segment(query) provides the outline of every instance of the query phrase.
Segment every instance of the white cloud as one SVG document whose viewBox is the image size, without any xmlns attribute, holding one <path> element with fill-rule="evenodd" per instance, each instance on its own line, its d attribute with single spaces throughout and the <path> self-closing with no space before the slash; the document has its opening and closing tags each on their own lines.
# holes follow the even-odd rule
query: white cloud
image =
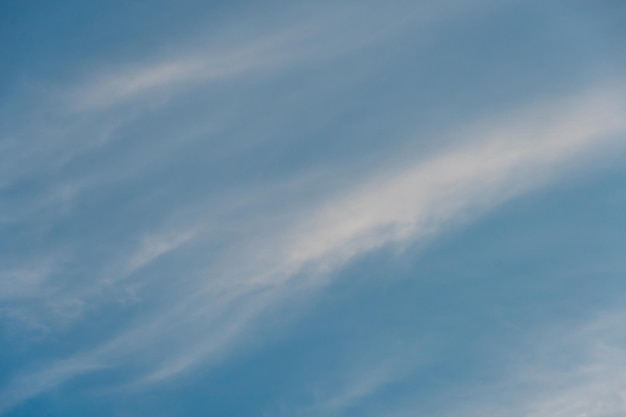
<svg viewBox="0 0 626 417">
<path fill-rule="evenodd" d="M 197 276 L 180 298 L 172 299 L 172 305 L 163 305 L 160 312 L 95 350 L 78 356 L 86 363 L 116 363 L 136 356 L 139 351 L 159 346 L 156 362 L 148 365 L 145 383 L 164 380 L 226 353 L 229 347 L 245 336 L 247 330 L 268 306 L 277 304 L 296 287 L 324 284 L 331 273 L 354 257 L 385 245 L 428 238 L 449 227 L 492 208 L 506 200 L 554 179 L 573 163 L 582 161 L 598 149 L 615 144 L 621 144 L 625 127 L 623 97 L 617 92 L 594 90 L 589 93 L 536 106 L 518 113 L 518 117 L 492 120 L 481 128 L 460 133 L 456 145 L 437 155 L 408 164 L 405 158 L 394 167 L 380 171 L 362 183 L 323 203 L 300 212 L 295 221 L 240 242 L 231 253 L 222 257 L 222 263 L 208 268 L 205 277 Z M 149 244 L 130 262 L 136 267 L 186 241 L 190 237 L 184 233 L 173 245 Z M 30 388 L 27 394 L 19 392 L 4 398 L 4 408 L 38 392 Z M 73 373 L 69 371 L 52 380 L 55 384 L 71 377 Z M 359 389 L 352 397 L 359 398 L 375 387 Z M 314 279 L 302 281 L 293 280 L 304 272 Z M 17 392 L 12 384 L 6 392 Z M 37 380 L 38 372 L 28 377 Z M 51 384 L 34 384 L 46 388 Z M 77 368 L 77 373 L 90 367 Z"/>
<path fill-rule="evenodd" d="M 455 148 L 426 160 L 392 169 L 312 211 L 311 218 L 303 220 L 284 239 L 280 257 L 290 273 L 313 261 L 317 266 L 339 265 L 356 255 L 388 243 L 426 237 L 453 223 L 490 208 L 533 187 L 552 180 L 568 164 L 586 156 L 587 151 L 616 143 L 615 133 L 622 133 L 626 127 L 623 117 L 624 105 L 622 97 L 603 91 L 596 91 L 591 94 L 555 102 L 550 107 L 542 106 L 531 110 L 521 119 L 497 122 L 497 126 L 465 136 Z"/>
<path fill-rule="evenodd" d="M 199 232 L 196 230 L 185 230 L 181 231 L 176 231 L 163 235 L 155 235 L 145 236 L 136 252 L 132 254 L 128 262 L 127 272 L 130 273 L 152 262 L 163 255 L 174 250 L 188 242 Z"/>
<path fill-rule="evenodd" d="M 425 2 L 408 6 L 402 2 L 391 2 L 382 7 L 374 3 L 339 5 L 331 2 L 332 7 L 317 3 L 314 10 L 307 6 L 293 6 L 280 13 L 274 13 L 270 23 L 261 18 L 247 24 L 253 28 L 238 27 L 238 36 L 227 33 L 214 35 L 220 40 L 195 46 L 193 51 L 164 59 L 110 68 L 97 77 L 92 76 L 72 89 L 68 97 L 69 106 L 73 111 L 100 110 L 133 100 L 147 98 L 150 102 L 155 102 L 155 96 L 149 93 L 161 93 L 167 96 L 183 87 L 214 82 L 220 82 L 237 77 L 278 69 L 285 70 L 297 65 L 324 61 L 372 44 L 383 38 L 391 38 L 406 27 L 422 27 L 430 29 L 443 21 L 450 20 L 470 10 L 474 12 L 491 0 L 448 0 L 436 2 Z"/>
<path fill-rule="evenodd" d="M 26 297 L 39 293 L 42 286 L 46 281 L 52 272 L 52 265 L 44 264 L 25 268 L 19 268 L 0 271 L 0 300 L 4 299 Z"/>
<path fill-rule="evenodd" d="M 432 157 L 399 158 L 395 167 L 384 167 L 352 188 L 295 213 L 280 213 L 287 220 L 270 231 L 260 227 L 242 239 L 214 265 L 205 265 L 204 274 L 181 280 L 181 287 L 159 311 L 96 350 L 79 355 L 81 366 L 65 366 L 69 360 L 32 374 L 11 385 L 0 402 L 0 411 L 89 369 L 91 363 L 112 364 L 111 358 L 132 357 L 141 346 L 157 345 L 172 332 L 183 341 L 161 351 L 158 364 L 149 364 L 145 381 L 159 381 L 188 370 L 212 355 L 220 355 L 246 334 L 246 330 L 267 307 L 280 302 L 294 287 L 324 284 L 331 273 L 357 256 L 387 245 L 428 238 L 526 191 L 549 181 L 568 163 L 586 157 L 587 152 L 610 142 L 603 140 L 625 129 L 623 95 L 595 91 L 590 94 L 529 109 L 528 114 L 492 126 L 493 120 L 469 133 L 461 133 L 454 146 Z M 379 22 L 380 10 L 374 8 L 349 21 L 359 23 L 351 28 L 342 14 L 339 18 L 324 17 L 327 26 L 301 24 L 258 37 L 253 36 L 221 48 L 197 49 L 192 53 L 149 63 L 143 61 L 105 71 L 72 89 L 66 96 L 75 115 L 63 106 L 62 127 L 38 126 L 26 137 L 3 143 L 11 152 L 11 160 L 4 164 L 2 185 L 30 176 L 43 175 L 91 147 L 83 143 L 91 137 L 99 145 L 128 120 L 129 115 L 102 122 L 82 118 L 86 109 L 103 118 L 114 106 L 136 100 L 148 102 L 187 87 L 311 61 L 316 62 L 368 44 L 375 36 L 365 37 L 372 29 L 372 21 L 378 22 L 376 36 L 389 36 L 397 27 L 397 9 Z M 148 235 L 138 248 L 116 266 L 114 277 L 130 274 L 207 232 L 183 227 L 176 232 Z M 38 292 L 47 275 L 44 270 L 22 268 L 0 287 L 6 298 Z M 67 187 L 57 188 L 38 204 L 44 207 L 65 204 L 90 185 L 89 181 L 69 182 Z M 87 297 L 97 293 L 101 282 L 89 282 L 72 290 L 81 296 L 65 304 L 58 300 L 59 308 L 71 311 Z M 476 3 L 452 1 L 441 7 L 429 6 L 416 11 L 425 20 L 445 16 L 459 5 L 470 6 Z M 337 405 L 353 401 L 376 389 L 381 382 L 371 382 L 346 393 L 345 398 L 331 401 Z M 311 280 L 298 282 L 306 273 Z M 116 174 L 106 171 L 107 180 Z"/>
<path fill-rule="evenodd" d="M 325 283 L 331 272 L 354 257 L 388 244 L 430 238 L 441 230 L 492 208 L 500 203 L 557 177 L 572 163 L 583 160 L 593 151 L 615 142 L 616 135 L 623 134 L 626 124 L 621 114 L 625 99 L 616 92 L 596 90 L 579 96 L 540 105 L 524 110 L 515 118 L 509 117 L 460 138 L 462 142 L 438 155 L 408 164 L 405 158 L 400 166 L 385 170 L 322 204 L 302 211 L 296 221 L 241 242 L 230 255 L 223 257 L 223 263 L 209 268 L 206 277 L 198 277 L 183 298 L 172 301 L 172 306 L 163 306 L 158 316 L 147 318 L 142 325 L 131 329 L 100 348 L 77 357 L 81 363 L 105 363 L 112 358 L 130 357 L 149 346 L 164 345 L 143 383 L 170 378 L 214 356 L 225 354 L 226 349 L 246 334 L 246 329 L 270 306 L 281 301 L 298 283 L 292 279 L 307 270 L 315 279 L 302 285 Z M 173 240 L 150 242 L 129 261 L 135 268 L 186 241 L 192 236 L 184 233 Z M 27 395 L 11 385 L 4 399 L 2 410 L 42 390 L 29 388 Z M 92 367 L 85 366 L 65 372 L 48 383 L 33 385 L 46 388 Z M 380 383 L 357 391 L 369 393 Z M 38 380 L 36 373 L 27 378 Z"/>
<path fill-rule="evenodd" d="M 20 375 L 14 379 L 12 386 L 7 388 L 0 392 L 0 412 L 4 412 L 9 407 L 15 404 L 30 398 L 40 393 L 54 388 L 69 378 L 77 374 L 95 370 L 102 367 L 93 361 L 88 362 L 80 358 L 70 358 L 70 359 L 59 361 L 44 371 L 34 374 L 25 374 Z"/>
<path fill-rule="evenodd" d="M 152 92 L 169 93 L 181 87 L 239 76 L 251 71 L 258 71 L 285 60 L 285 44 L 288 39 L 293 40 L 298 35 L 288 32 L 279 36 L 272 36 L 250 44 L 246 44 L 223 51 L 207 52 L 197 52 L 189 56 L 150 64 L 113 70 L 111 74 L 103 75 L 100 79 L 90 80 L 84 85 L 79 85 L 70 96 L 70 101 L 74 110 L 101 110 L 106 107 L 141 98 Z"/>
<path fill-rule="evenodd" d="M 622 328 L 626 317 L 623 311 L 599 314 L 584 323 L 557 323 L 542 335 L 534 334 L 530 335 L 534 342 L 530 351 L 518 353 L 516 365 L 510 368 L 502 381 L 492 383 L 481 389 L 472 402 L 459 409 L 445 414 L 452 416 L 470 415 L 484 417 L 496 415 L 504 417 L 620 417 L 626 415 L 626 334 Z"/>
<path fill-rule="evenodd" d="M 419 343 L 414 343 L 395 346 L 386 344 L 381 351 L 363 355 L 363 351 L 367 351 L 369 347 L 364 347 L 352 354 L 359 359 L 349 358 L 345 362 L 356 362 L 347 365 L 343 363 L 341 369 L 336 369 L 328 373 L 333 382 L 326 380 L 321 384 L 313 385 L 314 396 L 313 403 L 305 407 L 285 407 L 279 415 L 292 416 L 333 416 L 342 415 L 345 411 L 369 398 L 392 383 L 397 382 L 414 373 L 421 366 L 428 362 L 426 348 Z"/>
</svg>

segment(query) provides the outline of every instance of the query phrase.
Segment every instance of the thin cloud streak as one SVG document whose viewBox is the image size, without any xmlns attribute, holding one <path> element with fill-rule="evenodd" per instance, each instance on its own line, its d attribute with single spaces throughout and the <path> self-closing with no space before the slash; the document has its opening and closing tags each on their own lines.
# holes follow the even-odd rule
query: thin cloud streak
<svg viewBox="0 0 626 417">
<path fill-rule="evenodd" d="M 72 84 L 49 85 L 34 91 L 20 101 L 28 100 L 28 112 L 24 112 L 22 103 L 14 109 L 7 105 L 6 117 L 12 127 L 0 140 L 2 150 L 0 188 L 7 188 L 21 180 L 47 174 L 92 151 L 96 151 L 121 129 L 157 107 L 165 107 L 178 93 L 189 95 L 191 87 L 204 87 L 210 95 L 212 86 L 222 86 L 230 80 L 253 79 L 257 77 L 283 75 L 294 69 L 317 65 L 384 40 L 390 40 L 409 27 L 420 27 L 422 36 L 427 39 L 430 32 L 451 21 L 467 10 L 474 12 L 488 0 L 451 0 L 444 2 L 429 2 L 409 8 L 400 3 L 381 7 L 374 4 L 361 4 L 355 14 L 354 6 L 340 7 L 331 4 L 311 11 L 296 7 L 266 21 L 262 18 L 234 28 L 218 33 L 203 34 L 202 39 L 176 45 L 177 54 L 163 52 L 154 57 L 139 57 L 134 62 L 112 63 L 77 77 L 82 80 Z M 402 18 L 398 19 L 398 9 L 402 10 Z"/>
<path fill-rule="evenodd" d="M 384 352 L 377 352 L 373 357 L 369 356 L 363 361 L 355 366 L 347 366 L 339 371 L 339 380 L 329 384 L 327 380 L 322 386 L 333 386 L 332 390 L 320 390 L 314 393 L 315 399 L 313 404 L 307 407 L 282 410 L 281 415 L 298 416 L 336 416 L 341 415 L 347 410 L 361 403 L 389 385 L 417 372 L 421 366 L 427 362 L 427 357 L 426 349 L 419 343 L 409 343 L 408 345 L 399 347 L 393 346 L 385 346 Z"/>
<path fill-rule="evenodd" d="M 626 124 L 622 117 L 624 106 L 622 96 L 600 91 L 569 100 L 553 103 L 550 109 L 544 106 L 529 110 L 530 115 L 512 123 L 512 127 L 491 128 L 462 139 L 462 144 L 455 149 L 403 169 L 395 169 L 358 187 L 353 191 L 315 210 L 311 220 L 299 225 L 295 234 L 286 238 L 281 257 L 293 272 L 311 261 L 332 268 L 334 263 L 340 265 L 354 256 L 386 244 L 434 234 L 449 223 L 493 206 L 526 190 L 550 180 L 553 174 L 558 174 L 562 164 L 585 155 L 585 151 L 618 142 L 613 135 L 624 132 Z"/>
<path fill-rule="evenodd" d="M 443 22 L 452 20 L 468 10 L 474 13 L 492 0 L 449 0 L 437 2 L 427 2 L 407 8 L 405 4 L 393 2 L 382 8 L 375 4 L 362 4 L 356 8 L 333 4 L 330 10 L 327 5 L 322 5 L 320 10 L 311 11 L 297 7 L 272 20 L 272 24 L 258 32 L 240 28 L 244 34 L 236 37 L 224 35 L 220 41 L 194 47 L 191 52 L 159 61 L 143 62 L 109 69 L 99 76 L 90 76 L 84 83 L 71 87 L 66 99 L 69 108 L 76 112 L 89 111 L 99 111 L 131 101 L 146 98 L 154 102 L 156 97 L 150 93 L 160 93 L 166 97 L 184 87 L 224 81 L 238 77 L 275 71 L 284 71 L 299 65 L 322 62 L 395 36 L 409 27 L 422 27 L 425 32 L 432 31 Z M 256 23 L 264 26 L 268 24 L 261 19 Z"/>
<path fill-rule="evenodd" d="M 604 139 L 611 143 L 612 135 L 625 130 L 626 124 L 620 116 L 624 105 L 618 99 L 601 92 L 577 98 L 570 103 L 559 102 L 565 109 L 545 117 L 545 122 L 536 123 L 536 114 L 518 123 L 523 128 L 492 131 L 478 136 L 487 138 L 477 145 L 474 137 L 460 150 L 455 150 L 403 170 L 394 170 L 383 179 L 375 178 L 343 197 L 333 200 L 314 209 L 276 238 L 263 237 L 231 258 L 231 266 L 226 266 L 224 278 L 210 282 L 194 304 L 198 306 L 195 314 L 221 315 L 217 311 L 205 309 L 206 299 L 217 296 L 227 300 L 225 309 L 243 297 L 252 297 L 257 301 L 266 299 L 245 308 L 247 313 L 237 320 L 237 328 L 245 327 L 245 320 L 253 319 L 269 305 L 285 296 L 294 285 L 323 285 L 331 273 L 355 257 L 385 245 L 428 238 L 456 223 L 467 220 L 523 192 L 549 181 L 562 165 L 602 144 Z M 225 330 L 224 346 L 215 343 L 216 339 L 209 337 L 211 342 L 204 351 L 201 342 L 186 355 L 188 367 L 232 343 L 231 332 Z M 293 279 L 303 280 L 303 274 L 314 277 L 308 284 L 303 284 Z M 183 319 L 193 308 L 180 311 L 179 319 Z M 221 323 L 219 328 L 229 329 L 229 325 Z M 176 365 L 177 373 L 186 369 Z M 158 375 L 175 373 L 158 371 Z"/>
<path fill-rule="evenodd" d="M 239 76 L 252 71 L 257 71 L 285 62 L 285 44 L 298 38 L 297 34 L 289 32 L 276 36 L 270 36 L 266 39 L 227 50 L 213 53 L 196 53 L 189 57 L 184 57 L 141 67 L 121 69 L 83 86 L 78 86 L 70 96 L 69 102 L 76 111 L 99 110 L 143 97 L 152 92 L 164 92 L 188 85 L 204 83 Z"/>
<path fill-rule="evenodd" d="M 570 324 L 560 323 L 544 335 L 531 335 L 537 339 L 531 352 L 520 352 L 516 366 L 511 366 L 503 380 L 490 384 L 474 396 L 477 400 L 445 415 L 456 416 L 472 415 L 482 417 L 497 415 L 507 417 L 620 417 L 626 413 L 626 335 L 622 327 L 626 316 L 623 310 L 599 313 L 572 328 Z M 409 412 L 399 415 L 415 415 Z"/>
<path fill-rule="evenodd" d="M 35 218 L 46 227 L 79 211 L 83 200 L 97 194 L 104 188 L 119 187 L 138 177 L 153 175 L 156 169 L 165 164 L 177 147 L 193 141 L 189 136 L 197 135 L 197 126 L 183 126 L 169 137 L 157 135 L 146 140 L 145 152 L 128 152 L 129 157 L 120 164 L 116 154 L 108 163 L 82 169 L 78 178 L 74 167 L 83 159 L 97 158 L 99 154 L 108 152 L 126 138 L 124 130 L 131 125 L 146 123 L 142 118 L 149 110 L 162 105 L 167 108 L 168 100 L 178 93 L 193 95 L 188 87 L 204 85 L 210 95 L 212 85 L 221 86 L 228 79 L 255 79 L 255 74 L 283 75 L 291 69 L 325 62 L 382 40 L 386 42 L 408 27 L 410 22 L 424 24 L 421 36 L 452 19 L 461 11 L 484 1 L 453 1 L 441 3 L 424 3 L 406 10 L 406 5 L 394 4 L 391 11 L 375 5 L 361 4 L 356 15 L 353 7 L 316 10 L 309 15 L 298 9 L 271 19 L 274 24 L 259 28 L 219 33 L 209 46 L 201 41 L 189 46 L 180 45 L 180 49 L 187 52 L 153 61 L 140 58 L 135 63 L 111 66 L 87 75 L 84 81 L 72 86 L 60 86 L 54 94 L 45 94 L 35 100 L 33 114 L 42 109 L 43 118 L 28 118 L 28 125 L 20 126 L 2 144 L 7 150 L 1 164 L 0 188 L 7 191 L 21 183 L 31 182 L 41 187 L 27 194 L 28 200 L 6 199 L 7 207 L 0 222 L 8 226 L 15 225 L 31 227 Z M 121 280 L 159 257 L 158 252 L 173 244 L 168 240 L 185 231 L 175 231 L 159 244 L 139 249 L 132 259 L 119 259 L 114 255 L 105 260 L 106 266 L 90 271 L 91 280 L 80 279 L 69 288 L 63 284 L 58 287 L 64 299 L 70 293 L 92 305 L 99 304 L 92 298 L 102 287 Z M 210 111 L 202 115 L 204 125 L 209 123 L 213 132 L 225 129 L 234 121 L 223 121 L 222 114 Z M 68 264 L 73 252 L 82 257 L 85 251 L 74 247 L 76 242 L 68 242 Z M 151 232 L 129 230 L 136 239 Z M 403 17 L 398 19 L 398 8 L 403 9 Z M 85 238 L 95 237 L 93 233 L 86 233 Z M 207 219 L 201 219 L 197 224 L 205 224 Z M 47 294 L 46 299 L 56 298 Z"/>
<path fill-rule="evenodd" d="M 579 162 L 598 149 L 622 143 L 626 122 L 622 117 L 625 107 L 623 94 L 600 89 L 577 96 L 538 105 L 521 111 L 522 117 L 491 120 L 473 133 L 458 133 L 457 145 L 439 155 L 411 164 L 401 161 L 394 168 L 383 170 L 338 197 L 332 197 L 325 203 L 303 210 L 296 221 L 276 230 L 249 238 L 223 257 L 224 263 L 208 269 L 205 277 L 200 276 L 170 305 L 161 306 L 160 312 L 96 349 L 77 355 L 73 359 L 84 365 L 62 372 L 51 379 L 46 376 L 59 365 L 21 377 L 42 389 L 19 389 L 25 384 L 11 383 L 0 398 L 0 412 L 26 399 L 55 386 L 93 367 L 121 365 L 167 341 L 154 363 L 147 363 L 140 385 L 166 380 L 224 355 L 245 338 L 247 332 L 269 307 L 276 307 L 295 289 L 316 289 L 328 282 L 332 273 L 355 257 L 389 244 L 398 244 L 431 238 L 451 226 L 468 220 L 511 198 L 556 179 L 574 163 Z"/>
</svg>

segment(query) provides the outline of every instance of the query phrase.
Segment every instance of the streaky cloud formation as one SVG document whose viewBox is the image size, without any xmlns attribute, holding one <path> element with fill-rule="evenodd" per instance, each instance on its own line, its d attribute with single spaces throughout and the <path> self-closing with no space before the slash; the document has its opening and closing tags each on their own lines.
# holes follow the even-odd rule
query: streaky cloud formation
<svg viewBox="0 0 626 417">
<path fill-rule="evenodd" d="M 224 254 L 228 263 L 207 271 L 210 278 L 198 280 L 170 306 L 162 305 L 158 314 L 137 327 L 132 327 L 103 346 L 24 377 L 9 385 L 2 400 L 3 409 L 88 370 L 120 365 L 154 346 L 161 346 L 173 338 L 185 342 L 180 346 L 176 346 L 145 369 L 147 376 L 141 378 L 142 384 L 168 379 L 216 355 L 225 355 L 225 349 L 237 342 L 270 305 L 274 306 L 300 285 L 316 287 L 327 282 L 333 272 L 353 258 L 385 245 L 430 238 L 448 227 L 465 221 L 523 192 L 544 184 L 573 163 L 586 159 L 590 151 L 621 145 L 618 135 L 626 130 L 626 122 L 621 116 L 625 108 L 623 96 L 613 91 L 601 89 L 512 112 L 522 118 L 503 117 L 479 124 L 480 129 L 473 128 L 459 134 L 453 148 L 411 164 L 403 157 L 398 167 L 382 169 L 370 179 L 313 208 L 308 207 L 292 222 L 265 236 L 256 236 L 249 242 L 240 242 L 233 253 Z M 149 242 L 128 261 L 131 269 L 137 268 L 194 237 L 188 232 L 167 241 Z"/>
<path fill-rule="evenodd" d="M 605 311 L 580 323 L 576 323 L 576 327 L 551 328 L 542 335 L 534 335 L 538 340 L 532 350 L 518 353 L 517 362 L 506 371 L 510 374 L 503 380 L 489 385 L 489 391 L 499 393 L 495 396 L 476 395 L 482 399 L 447 415 L 464 415 L 468 413 L 478 416 L 498 415 L 516 417 L 578 416 L 585 417 L 616 417 L 626 413 L 625 369 L 626 351 L 623 346 L 624 334 L 619 330 L 624 319 L 624 311 Z M 411 415 L 411 411 L 397 415 Z"/>
<path fill-rule="evenodd" d="M 439 21 L 453 18 L 467 8 L 478 8 L 489 2 L 484 0 L 459 1 L 453 0 L 438 4 L 425 2 L 400 18 L 394 12 L 400 5 L 393 2 L 384 8 L 374 4 L 363 4 L 355 17 L 355 9 L 348 7 L 321 5 L 321 10 L 309 11 L 308 7 L 294 6 L 295 10 L 271 23 L 279 28 L 256 33 L 254 28 L 244 31 L 243 39 L 225 40 L 228 46 L 211 43 L 195 49 L 188 54 L 148 64 L 122 67 L 79 86 L 68 97 L 69 107 L 75 111 L 98 110 L 125 102 L 145 98 L 151 93 L 172 93 L 183 87 L 214 82 L 257 73 L 276 71 L 300 64 L 327 60 L 368 46 L 383 39 L 396 37 L 406 26 L 418 24 L 427 26 Z"/>
<path fill-rule="evenodd" d="M 151 5 L 90 5 L 64 0 L 61 6 L 6 5 L 0 36 L 7 40 L 0 101 L 0 398 L 1 416 L 129 415 L 402 416 L 618 417 L 625 413 L 623 309 L 616 301 L 624 293 L 622 261 L 623 163 L 626 152 L 626 82 L 619 52 L 625 35 L 620 23 L 626 9 L 611 2 L 515 1 L 470 0 L 265 4 L 183 2 L 174 9 L 158 1 Z"/>
</svg>

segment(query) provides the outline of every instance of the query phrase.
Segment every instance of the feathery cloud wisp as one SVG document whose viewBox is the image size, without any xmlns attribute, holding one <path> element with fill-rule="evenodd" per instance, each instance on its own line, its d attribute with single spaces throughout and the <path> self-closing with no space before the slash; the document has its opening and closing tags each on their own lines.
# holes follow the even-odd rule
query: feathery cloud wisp
<svg viewBox="0 0 626 417">
<path fill-rule="evenodd" d="M 557 177 L 571 164 L 586 158 L 591 151 L 622 142 L 618 137 L 624 133 L 626 123 L 623 119 L 624 101 L 619 92 L 595 91 L 527 109 L 516 119 L 493 120 L 472 134 L 463 133 L 456 145 L 438 155 L 413 163 L 401 162 L 395 167 L 382 170 L 371 178 L 320 205 L 305 208 L 295 219 L 269 234 L 262 234 L 243 241 L 223 257 L 223 263 L 205 270 L 210 278 L 199 276 L 189 286 L 189 292 L 178 294 L 172 304 L 160 306 L 158 314 L 151 316 L 97 348 L 22 377 L 6 389 L 0 401 L 3 410 L 87 370 L 122 364 L 166 339 L 182 341 L 159 350 L 154 363 L 145 363 L 143 384 L 173 377 L 211 358 L 226 354 L 229 347 L 237 343 L 267 308 L 281 302 L 297 286 L 322 286 L 333 272 L 354 257 L 389 244 L 424 239 Z M 82 366 L 63 367 L 63 372 L 53 371 L 71 359 Z M 190 237 L 183 234 L 173 247 Z M 304 272 L 313 278 L 300 281 Z M 158 256 L 160 246 L 149 253 Z"/>
</svg>

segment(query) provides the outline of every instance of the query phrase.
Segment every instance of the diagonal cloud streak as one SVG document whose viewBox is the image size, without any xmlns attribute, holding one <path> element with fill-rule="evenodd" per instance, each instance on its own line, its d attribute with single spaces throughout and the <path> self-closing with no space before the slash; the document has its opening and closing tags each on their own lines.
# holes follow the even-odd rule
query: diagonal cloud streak
<svg viewBox="0 0 626 417">
<path fill-rule="evenodd" d="M 319 204 L 311 205 L 285 216 L 289 220 L 273 229 L 246 238 L 180 292 L 174 295 L 153 314 L 93 350 L 80 353 L 35 372 L 19 375 L 3 389 L 0 399 L 0 412 L 91 370 L 122 366 L 137 362 L 141 364 L 134 384 L 139 386 L 166 380 L 217 360 L 242 343 L 268 308 L 275 308 L 296 291 L 319 289 L 331 279 L 334 272 L 356 257 L 385 246 L 429 239 L 457 224 L 468 221 L 508 200 L 552 181 L 590 158 L 624 143 L 626 102 L 619 89 L 596 88 L 580 95 L 538 104 L 456 133 L 449 149 L 428 157 L 398 158 L 391 167 L 376 170 L 369 178 Z M 164 242 L 149 246 L 129 261 L 133 268 L 139 268 L 163 252 L 192 238 L 184 234 L 170 245 Z M 375 384 L 366 391 L 375 392 Z"/>
</svg>

